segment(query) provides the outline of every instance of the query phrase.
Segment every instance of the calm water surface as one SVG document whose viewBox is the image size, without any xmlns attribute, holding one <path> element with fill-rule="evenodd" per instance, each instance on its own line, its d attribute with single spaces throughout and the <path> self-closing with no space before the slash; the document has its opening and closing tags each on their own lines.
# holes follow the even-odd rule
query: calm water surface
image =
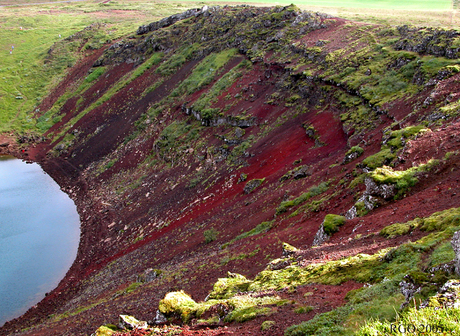
<svg viewBox="0 0 460 336">
<path fill-rule="evenodd" d="M 43 298 L 45 294 L 55 288 L 70 267 L 76 256 L 79 241 L 80 229 L 80 221 L 73 202 L 59 187 L 37 164 L 29 164 L 9 156 L 0 156 L 0 326 L 10 319 L 20 315 Z"/>
</svg>

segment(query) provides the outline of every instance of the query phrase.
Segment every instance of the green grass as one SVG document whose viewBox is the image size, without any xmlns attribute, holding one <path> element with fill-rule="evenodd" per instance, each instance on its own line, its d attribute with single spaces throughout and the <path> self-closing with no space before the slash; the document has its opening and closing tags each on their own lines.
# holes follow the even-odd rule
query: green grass
<svg viewBox="0 0 460 336">
<path fill-rule="evenodd" d="M 57 82 L 67 68 L 75 64 L 76 56 L 72 53 L 74 46 L 70 44 L 60 50 L 58 55 L 52 58 L 50 62 L 45 63 L 49 50 L 52 45 L 84 28 L 92 22 L 85 16 L 75 17 L 69 14 L 62 14 L 57 16 L 42 14 L 37 14 L 33 16 L 13 16 L 15 12 L 7 9 L 0 17 L 0 45 L 4 46 L 0 52 L 1 61 L 0 70 L 0 132 L 14 129 L 18 131 L 33 128 L 34 124 L 31 113 L 48 93 L 50 88 Z M 63 38 L 58 38 L 60 33 Z M 14 50 L 10 49 L 14 44 Z"/>
<path fill-rule="evenodd" d="M 171 75 L 188 60 L 190 59 L 195 51 L 198 50 L 199 46 L 197 43 L 185 47 L 179 52 L 175 53 L 158 67 L 156 70 L 156 72 L 164 76 L 168 76 Z"/>
<path fill-rule="evenodd" d="M 21 7 L 3 7 L 0 16 L 0 43 L 2 47 L 0 53 L 0 132 L 11 131 L 22 132 L 35 129 L 34 111 L 52 87 L 56 86 L 68 70 L 81 56 L 78 49 L 87 50 L 99 47 L 124 35 L 134 33 L 139 25 L 146 24 L 166 16 L 183 11 L 191 7 L 199 7 L 194 3 L 155 3 L 143 1 L 113 2 L 105 4 L 82 1 L 73 3 L 36 5 Z M 99 28 L 85 33 L 90 34 L 87 40 L 64 40 L 94 23 L 101 24 Z M 40 133 L 53 125 L 51 112 L 42 122 L 38 130 Z M 130 10 L 130 16 L 121 16 L 110 10 Z M 101 74 L 98 71 L 88 78 L 92 79 Z M 54 51 L 48 54 L 51 47 Z M 29 3 L 27 1 L 13 3 Z M 12 2 L 2 1 L 7 4 Z"/>
<path fill-rule="evenodd" d="M 257 235 L 261 233 L 264 233 L 268 231 L 272 228 L 274 221 L 273 219 L 272 221 L 268 222 L 263 222 L 259 224 L 254 228 L 250 230 L 239 235 L 227 243 L 223 244 L 221 248 L 224 248 L 233 243 L 236 241 L 249 237 Z"/>
<path fill-rule="evenodd" d="M 311 198 L 313 197 L 321 194 L 328 190 L 329 183 L 327 182 L 323 182 L 316 186 L 312 186 L 309 190 L 293 200 L 283 201 L 280 205 L 276 210 L 276 213 L 279 214 L 286 212 L 289 208 L 296 206 L 305 202 Z"/>
<path fill-rule="evenodd" d="M 241 68 L 249 65 L 243 60 L 237 67 L 233 68 L 219 79 L 215 82 L 213 86 L 199 97 L 194 103 L 193 108 L 198 111 L 202 111 L 205 109 L 210 107 L 212 103 L 216 102 L 218 96 L 226 89 L 232 85 L 242 74 Z"/>
<path fill-rule="evenodd" d="M 375 169 L 382 166 L 387 165 L 391 165 L 391 163 L 396 157 L 399 150 L 404 147 L 405 143 L 409 140 L 420 134 L 422 134 L 430 130 L 420 125 L 415 126 L 409 126 L 403 129 L 394 131 L 390 131 L 386 142 L 382 144 L 380 151 L 374 154 L 369 156 L 362 161 L 362 165 L 371 169 Z"/>
<path fill-rule="evenodd" d="M 174 121 L 164 128 L 159 138 L 155 143 L 156 150 L 159 157 L 167 161 L 175 160 L 177 154 L 178 155 L 183 154 L 184 150 L 187 149 L 191 142 L 197 140 L 200 134 L 201 126 L 197 123 L 188 124 L 184 121 Z"/>
<path fill-rule="evenodd" d="M 357 336 L 362 336 L 385 335 L 390 334 L 395 336 L 400 335 L 456 335 L 460 334 L 460 308 L 437 309 L 432 307 L 422 309 L 411 308 L 409 311 L 397 316 L 399 317 L 392 323 L 388 321 L 371 320 L 356 333 Z"/>
<path fill-rule="evenodd" d="M 228 49 L 218 53 L 212 53 L 202 60 L 193 70 L 190 76 L 189 76 L 183 81 L 180 84 L 171 94 L 171 96 L 176 97 L 185 94 L 189 95 L 199 90 L 210 83 L 218 73 L 221 68 L 234 56 L 238 53 L 236 49 Z"/>
<path fill-rule="evenodd" d="M 325 216 L 323 224 L 324 226 L 324 230 L 327 235 L 331 235 L 339 230 L 339 227 L 345 224 L 346 218 L 343 216 L 333 214 L 329 214 Z"/>
</svg>

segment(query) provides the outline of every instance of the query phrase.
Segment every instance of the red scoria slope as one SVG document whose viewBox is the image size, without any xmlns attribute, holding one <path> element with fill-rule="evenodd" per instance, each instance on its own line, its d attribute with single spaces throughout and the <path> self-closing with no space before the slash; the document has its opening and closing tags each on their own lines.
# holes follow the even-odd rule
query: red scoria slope
<svg viewBox="0 0 460 336">
<path fill-rule="evenodd" d="M 251 279 L 282 253 L 282 241 L 302 249 L 297 253 L 304 264 L 337 259 L 360 253 L 371 253 L 406 242 L 406 236 L 389 239 L 375 234 L 387 225 L 425 216 L 460 205 L 456 190 L 460 177 L 458 156 L 445 160 L 446 152 L 456 153 L 460 147 L 456 105 L 460 74 L 452 68 L 453 60 L 437 55 L 430 56 L 430 47 L 419 52 L 398 50 L 394 41 L 405 39 L 404 32 L 393 28 L 358 24 L 320 14 L 302 13 L 292 6 L 275 8 L 229 7 L 194 11 L 176 21 L 142 27 L 138 33 L 80 62 L 58 87 L 74 89 L 76 93 L 57 110 L 58 121 L 44 134 L 46 141 L 22 145 L 29 160 L 38 161 L 75 201 L 81 218 L 81 241 L 76 261 L 58 287 L 21 317 L 0 328 L 0 335 L 90 335 L 101 325 L 116 322 L 119 314 L 128 314 L 144 320 L 153 320 L 160 300 L 169 292 L 182 289 L 196 300 L 204 300 L 217 279 L 235 271 Z M 431 130 L 403 140 L 405 145 L 391 149 L 393 155 L 380 162 L 400 171 L 435 158 L 441 162 L 436 169 L 418 177 L 418 183 L 397 200 L 383 200 L 376 209 L 348 221 L 326 242 L 314 249 L 310 246 L 326 214 L 345 215 L 364 191 L 364 175 L 374 168 L 362 162 L 381 150 L 390 133 L 420 123 Z M 306 314 L 295 314 L 291 305 L 278 306 L 270 317 L 277 324 L 266 333 L 259 328 L 264 316 L 245 323 L 220 324 L 213 329 L 199 324 L 182 328 L 182 335 L 282 335 L 287 327 L 344 304 L 346 292 L 362 287 L 362 283 L 347 281 L 340 285 L 314 284 L 300 286 L 296 292 L 279 292 L 282 298 L 316 308 Z M 137 276 L 150 268 L 162 270 L 162 277 L 131 291 Z M 308 199 L 280 210 L 281 202 L 293 200 L 314 187 L 322 189 Z M 234 238 L 264 222 L 270 222 L 270 230 L 234 241 Z M 84 91 L 76 91 L 90 71 L 104 70 Z M 39 109 L 45 113 L 65 91 L 55 90 Z M 349 161 L 343 159 L 351 147 L 360 145 L 364 155 Z M 305 172 L 295 178 L 288 173 L 295 169 Z M 422 237 L 425 233 L 414 230 L 410 239 Z M 422 66 L 437 57 L 440 61 L 436 65 Z"/>
</svg>

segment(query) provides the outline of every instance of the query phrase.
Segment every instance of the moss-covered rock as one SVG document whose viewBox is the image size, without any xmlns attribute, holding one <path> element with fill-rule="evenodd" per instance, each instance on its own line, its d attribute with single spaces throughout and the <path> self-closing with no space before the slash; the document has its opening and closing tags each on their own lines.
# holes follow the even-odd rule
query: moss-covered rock
<svg viewBox="0 0 460 336">
<path fill-rule="evenodd" d="M 219 278 L 217 282 L 215 283 L 211 292 L 208 297 L 210 299 L 226 299 L 231 297 L 237 293 L 247 291 L 248 287 L 252 282 L 242 275 L 235 273 L 228 272 L 228 276 L 225 278 Z"/>
<path fill-rule="evenodd" d="M 247 182 L 244 188 L 244 193 L 247 194 L 251 193 L 254 190 L 262 184 L 265 179 L 254 179 Z"/>
<path fill-rule="evenodd" d="M 171 292 L 167 294 L 164 299 L 159 302 L 159 311 L 167 316 L 175 315 L 179 315 L 183 321 L 187 321 L 191 318 L 197 307 L 197 303 L 187 294 L 183 290 L 178 292 Z"/>
<path fill-rule="evenodd" d="M 120 315 L 119 318 L 119 322 L 118 327 L 121 329 L 144 329 L 148 328 L 148 326 L 147 322 L 138 320 L 134 317 L 129 315 Z"/>
<path fill-rule="evenodd" d="M 343 164 L 349 163 L 350 162 L 354 160 L 360 156 L 364 153 L 364 150 L 359 146 L 352 146 L 349 151 L 346 152 L 343 160 Z"/>
<path fill-rule="evenodd" d="M 113 335 L 118 331 L 113 330 L 113 329 L 106 326 L 100 326 L 93 335 L 96 336 L 109 336 Z"/>
</svg>

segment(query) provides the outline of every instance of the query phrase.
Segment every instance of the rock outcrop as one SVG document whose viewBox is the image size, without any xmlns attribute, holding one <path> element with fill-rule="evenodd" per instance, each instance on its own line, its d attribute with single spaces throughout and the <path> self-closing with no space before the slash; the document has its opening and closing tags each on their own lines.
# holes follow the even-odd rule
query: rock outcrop
<svg viewBox="0 0 460 336">
<path fill-rule="evenodd" d="M 375 182 L 371 177 L 366 177 L 364 181 L 366 188 L 363 194 L 357 201 L 354 206 L 347 211 L 345 215 L 346 219 L 352 219 L 358 216 L 366 213 L 372 210 L 382 202 L 387 201 L 393 198 L 396 193 L 396 187 L 392 184 L 379 184 Z"/>
<path fill-rule="evenodd" d="M 460 231 L 456 231 L 458 232 L 455 232 L 452 238 L 451 243 L 453 249 L 455 253 L 455 257 L 454 261 L 455 265 L 455 273 L 458 275 L 460 275 Z"/>
</svg>

